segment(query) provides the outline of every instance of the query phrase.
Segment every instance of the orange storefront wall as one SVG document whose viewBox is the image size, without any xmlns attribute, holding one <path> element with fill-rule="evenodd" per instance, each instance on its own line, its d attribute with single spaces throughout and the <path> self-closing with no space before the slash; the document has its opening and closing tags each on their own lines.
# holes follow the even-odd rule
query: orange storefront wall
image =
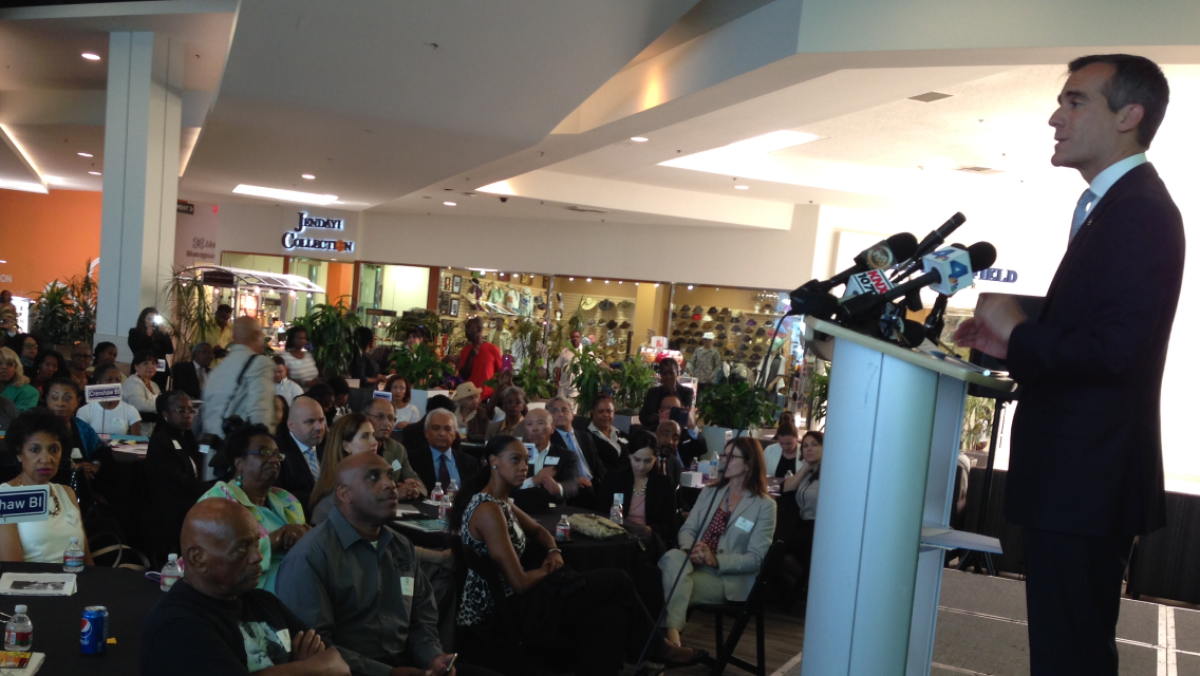
<svg viewBox="0 0 1200 676">
<path fill-rule="evenodd" d="M 0 189 L 0 259 L 7 262 L 0 265 L 0 289 L 9 289 L 16 295 L 28 296 L 43 290 L 48 283 L 56 279 L 61 280 L 84 273 L 87 263 L 99 256 L 101 227 L 102 193 L 96 192 L 53 190 L 48 195 Z"/>
</svg>

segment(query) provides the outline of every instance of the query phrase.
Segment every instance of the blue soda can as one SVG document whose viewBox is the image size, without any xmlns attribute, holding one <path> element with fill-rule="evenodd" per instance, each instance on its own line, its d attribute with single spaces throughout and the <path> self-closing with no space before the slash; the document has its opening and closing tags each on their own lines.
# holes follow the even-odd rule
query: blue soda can
<svg viewBox="0 0 1200 676">
<path fill-rule="evenodd" d="M 81 653 L 94 655 L 105 654 L 108 636 L 108 612 L 105 606 L 89 606 L 84 609 L 81 622 Z"/>
</svg>

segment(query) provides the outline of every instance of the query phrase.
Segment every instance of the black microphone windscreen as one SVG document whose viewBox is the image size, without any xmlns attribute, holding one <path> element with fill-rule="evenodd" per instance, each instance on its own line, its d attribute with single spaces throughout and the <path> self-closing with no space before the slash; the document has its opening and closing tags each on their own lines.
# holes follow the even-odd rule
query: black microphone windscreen
<svg viewBox="0 0 1200 676">
<path fill-rule="evenodd" d="M 918 241 L 914 235 L 906 232 L 901 232 L 886 239 L 887 243 L 893 254 L 893 259 L 898 262 L 907 260 L 913 256 L 917 249 Z"/>
<path fill-rule="evenodd" d="M 926 330 L 923 324 L 913 320 L 903 319 L 903 333 L 904 341 L 910 346 L 917 346 L 926 338 Z"/>
<path fill-rule="evenodd" d="M 968 247 L 972 271 L 977 271 L 991 268 L 995 262 L 997 257 L 997 252 L 994 246 L 987 242 L 978 242 Z"/>
</svg>

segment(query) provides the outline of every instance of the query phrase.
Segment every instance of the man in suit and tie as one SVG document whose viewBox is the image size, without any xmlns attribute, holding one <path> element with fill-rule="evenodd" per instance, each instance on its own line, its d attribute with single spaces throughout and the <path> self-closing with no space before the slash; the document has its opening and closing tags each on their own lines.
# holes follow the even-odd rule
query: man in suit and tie
<svg viewBox="0 0 1200 676">
<path fill-rule="evenodd" d="M 425 443 L 408 450 L 409 462 L 429 492 L 432 493 L 436 481 L 440 482 L 444 490 L 449 488 L 450 481 L 454 480 L 459 488 L 479 469 L 478 460 L 466 453 L 454 448 L 454 443 L 457 438 L 457 419 L 453 413 L 444 409 L 436 409 L 429 412 L 424 419 Z"/>
<path fill-rule="evenodd" d="M 210 366 L 213 360 L 213 348 L 208 342 L 200 342 L 192 347 L 192 361 L 183 363 L 178 363 L 172 366 L 171 373 L 174 383 L 174 389 L 182 391 L 195 400 L 202 399 L 203 390 L 210 372 Z"/>
<path fill-rule="evenodd" d="M 550 503 L 562 504 L 571 501 L 579 491 L 579 457 L 564 446 L 557 446 L 551 442 L 555 432 L 552 415 L 546 409 L 534 409 L 525 417 L 525 435 L 524 440 L 529 451 L 527 478 L 522 487 L 512 493 L 512 498 L 518 507 L 527 512 L 544 512 Z"/>
<path fill-rule="evenodd" d="M 591 434 L 577 434 L 574 427 L 575 407 L 573 400 L 563 396 L 557 396 L 548 402 L 547 409 L 551 415 L 555 430 L 550 439 L 552 445 L 576 454 L 579 461 L 578 476 L 579 491 L 569 503 L 575 506 L 591 509 L 596 507 L 596 487 L 603 483 L 606 467 L 600 460 Z"/>
<path fill-rule="evenodd" d="M 286 427 L 279 430 L 276 435 L 276 443 L 284 458 L 276 485 L 294 495 L 304 507 L 306 515 L 311 515 L 309 499 L 320 470 L 320 447 L 326 433 L 326 421 L 324 412 L 319 402 L 307 396 L 295 397 L 290 408 Z"/>
<path fill-rule="evenodd" d="M 1159 422 L 1161 383 L 1184 267 L 1184 232 L 1180 213 L 1145 154 L 1166 112 L 1169 84 L 1156 64 L 1135 55 L 1100 55 L 1075 59 L 1050 121 L 1056 142 L 1051 164 L 1076 169 L 1089 184 L 1076 209 L 1069 244 L 1037 317 L 1026 317 L 1010 297 L 982 295 L 973 318 L 956 331 L 956 342 L 1006 360 L 1012 376 L 1022 387 L 1013 425 L 1006 499 L 1007 519 L 1024 528 L 1031 665 L 1033 676 L 1116 675 L 1118 662 L 1115 635 L 1122 581 L 1134 537 L 1162 527 L 1165 521 L 1165 498 Z"/>
</svg>

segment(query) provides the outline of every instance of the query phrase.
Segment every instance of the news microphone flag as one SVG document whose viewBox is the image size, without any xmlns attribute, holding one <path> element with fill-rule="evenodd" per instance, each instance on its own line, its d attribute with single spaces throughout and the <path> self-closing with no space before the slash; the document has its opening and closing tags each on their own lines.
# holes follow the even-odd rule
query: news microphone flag
<svg viewBox="0 0 1200 676">
<path fill-rule="evenodd" d="M 948 247 L 926 256 L 922 259 L 924 273 L 936 271 L 940 274 L 940 279 L 929 286 L 931 290 L 950 297 L 960 290 L 972 286 L 974 282 L 970 253 L 965 250 L 953 247 Z"/>
<path fill-rule="evenodd" d="M 882 295 L 894 287 L 881 270 L 870 270 L 852 275 L 847 281 L 843 299 L 866 294 Z"/>
</svg>

